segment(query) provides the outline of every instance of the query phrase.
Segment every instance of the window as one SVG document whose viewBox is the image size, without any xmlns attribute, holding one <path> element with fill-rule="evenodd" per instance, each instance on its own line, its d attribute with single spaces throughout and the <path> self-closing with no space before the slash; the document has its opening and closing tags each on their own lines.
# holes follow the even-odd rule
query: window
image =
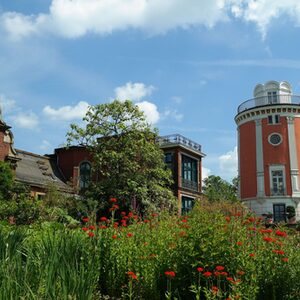
<svg viewBox="0 0 300 300">
<path fill-rule="evenodd" d="M 187 156 L 183 155 L 182 156 L 182 187 L 194 190 L 198 190 L 198 162 L 197 160 Z"/>
<path fill-rule="evenodd" d="M 173 154 L 171 153 L 165 153 L 164 156 L 164 161 L 167 167 L 168 168 L 172 169 L 173 163 Z"/>
<path fill-rule="evenodd" d="M 86 189 L 89 185 L 91 177 L 91 164 L 88 162 L 84 162 L 80 164 L 80 189 Z"/>
<path fill-rule="evenodd" d="M 182 203 L 181 210 L 182 214 L 184 214 L 188 212 L 193 209 L 194 203 L 194 199 L 190 197 L 182 196 Z"/>
<path fill-rule="evenodd" d="M 276 196 L 285 194 L 285 182 L 284 171 L 284 167 L 273 167 L 271 166 L 270 174 L 271 184 L 271 195 Z"/>
<path fill-rule="evenodd" d="M 286 209 L 285 204 L 273 204 L 273 210 L 274 222 L 286 221 Z"/>
<path fill-rule="evenodd" d="M 268 100 L 268 104 L 273 104 L 278 102 L 277 99 L 277 91 L 269 91 L 267 94 Z"/>
<path fill-rule="evenodd" d="M 268 118 L 268 124 L 278 124 L 280 120 L 280 116 L 278 115 L 269 115 Z"/>
<path fill-rule="evenodd" d="M 280 144 L 281 144 L 282 140 L 282 138 L 280 134 L 278 133 L 273 133 L 269 135 L 268 140 L 271 145 L 276 146 Z"/>
</svg>

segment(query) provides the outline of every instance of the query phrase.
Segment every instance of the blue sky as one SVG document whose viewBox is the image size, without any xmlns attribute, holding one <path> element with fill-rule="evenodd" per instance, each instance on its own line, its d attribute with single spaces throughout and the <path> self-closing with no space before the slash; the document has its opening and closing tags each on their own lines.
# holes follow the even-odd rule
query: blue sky
<svg viewBox="0 0 300 300">
<path fill-rule="evenodd" d="M 0 0 L 0 100 L 5 121 L 12 126 L 16 148 L 43 154 L 49 153 L 66 142 L 65 135 L 71 122 L 79 122 L 89 105 L 107 102 L 114 98 L 130 98 L 145 111 L 148 120 L 158 127 L 161 135 L 179 133 L 201 144 L 203 152 L 207 155 L 203 160 L 204 174 L 215 174 L 229 180 L 236 175 L 237 162 L 236 153 L 236 129 L 234 118 L 238 104 L 252 97 L 254 85 L 271 80 L 285 80 L 291 83 L 294 94 L 300 94 L 300 66 L 299 49 L 300 1 L 259 0 L 255 1 L 234 0 L 27 0 Z"/>
</svg>

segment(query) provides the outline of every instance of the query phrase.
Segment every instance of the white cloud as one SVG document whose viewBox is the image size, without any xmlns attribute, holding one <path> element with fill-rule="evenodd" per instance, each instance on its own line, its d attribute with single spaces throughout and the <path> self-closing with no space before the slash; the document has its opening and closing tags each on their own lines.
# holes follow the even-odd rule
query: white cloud
<svg viewBox="0 0 300 300">
<path fill-rule="evenodd" d="M 38 123 L 39 125 L 39 120 L 37 116 L 32 112 L 26 112 L 28 113 L 22 112 L 20 112 L 16 115 L 14 115 L 10 117 L 14 122 L 16 126 L 23 128 L 30 129 L 37 129 Z"/>
<path fill-rule="evenodd" d="M 50 149 L 51 149 L 51 145 L 49 141 L 45 140 L 43 140 L 41 145 L 39 147 L 41 150 L 46 151 Z"/>
<path fill-rule="evenodd" d="M 228 152 L 218 157 L 219 161 L 219 165 L 222 176 L 226 175 L 226 178 L 233 177 L 235 177 L 237 174 L 238 158 L 237 151 L 237 147 L 235 147 L 232 151 L 228 151 Z"/>
<path fill-rule="evenodd" d="M 139 101 L 145 97 L 152 95 L 151 94 L 154 89 L 153 85 L 147 86 L 143 83 L 136 83 L 128 82 L 124 85 L 116 88 L 115 91 L 115 98 L 121 101 L 130 100 L 135 101 Z"/>
<path fill-rule="evenodd" d="M 48 105 L 43 108 L 43 113 L 47 116 L 54 120 L 57 120 L 68 121 L 76 119 L 80 119 L 84 117 L 88 109 L 89 105 L 87 102 L 81 101 L 79 103 L 74 106 L 63 106 L 57 109 L 55 109 Z"/>
<path fill-rule="evenodd" d="M 139 110 L 143 111 L 146 117 L 146 119 L 150 124 L 154 124 L 157 123 L 160 117 L 160 115 L 159 113 L 156 105 L 150 102 L 146 101 L 143 101 L 135 104 L 141 109 Z"/>
<path fill-rule="evenodd" d="M 156 0 L 77 0 L 52 0 L 48 14 L 28 15 L 24 15 L 14 12 L 7 12 L 2 15 L 1 21 L 2 25 L 10 35 L 16 38 L 21 38 L 33 34 L 37 34 L 48 32 L 70 38 L 75 38 L 83 36 L 89 33 L 104 34 L 108 34 L 116 30 L 124 30 L 130 28 L 141 29 L 151 33 L 164 33 L 175 28 L 187 28 L 200 25 L 210 27 L 214 25 L 218 21 L 226 19 L 226 12 L 224 4 L 227 0 L 166 0 L 164 1 Z"/>
<path fill-rule="evenodd" d="M 4 12 L 0 18 L 1 25 L 15 40 L 34 34 L 50 33 L 69 38 L 77 38 L 91 33 L 105 35 L 117 30 L 125 30 L 129 28 L 140 29 L 153 34 L 161 34 L 173 29 L 180 28 L 186 29 L 192 27 L 200 26 L 211 27 L 220 22 L 238 18 L 246 22 L 252 22 L 256 24 L 264 36 L 272 20 L 286 14 L 298 27 L 300 24 L 300 4 L 299 0 L 184 0 L 101 0 L 52 0 L 48 14 L 26 15 L 14 12 Z"/>
<path fill-rule="evenodd" d="M 206 178 L 211 175 L 211 170 L 202 166 L 202 181 Z"/>
<path fill-rule="evenodd" d="M 183 114 L 178 112 L 177 110 L 168 109 L 164 111 L 163 116 L 163 117 L 168 118 L 172 118 L 179 122 L 180 121 L 183 119 Z"/>
<path fill-rule="evenodd" d="M 11 112 L 16 106 L 16 101 L 13 99 L 9 98 L 4 95 L 0 95 L 0 111 L 2 111 L 2 115 L 4 112 L 5 114 Z"/>
</svg>

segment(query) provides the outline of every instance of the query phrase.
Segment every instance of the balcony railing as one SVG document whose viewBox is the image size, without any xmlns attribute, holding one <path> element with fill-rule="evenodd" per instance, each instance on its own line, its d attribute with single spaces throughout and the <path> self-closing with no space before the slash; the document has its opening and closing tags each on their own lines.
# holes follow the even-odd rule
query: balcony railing
<svg viewBox="0 0 300 300">
<path fill-rule="evenodd" d="M 182 184 L 182 188 L 184 188 L 195 191 L 198 191 L 198 183 L 187 179 L 182 178 L 181 182 Z"/>
<path fill-rule="evenodd" d="M 274 196 L 278 196 L 285 195 L 286 193 L 285 189 L 283 188 L 274 188 L 272 189 L 271 190 L 271 195 Z"/>
<path fill-rule="evenodd" d="M 287 104 L 300 105 L 300 96 L 296 95 L 272 95 L 270 96 L 266 96 L 254 98 L 246 101 L 239 105 L 238 110 L 238 114 L 246 110 L 256 107 L 270 105 L 280 105 L 284 104 L 285 105 Z"/>
<path fill-rule="evenodd" d="M 166 146 L 181 145 L 191 149 L 192 150 L 196 151 L 201 153 L 201 145 L 179 134 L 171 134 L 173 135 L 162 136 L 158 138 L 158 143 L 159 141 L 160 146 Z"/>
</svg>

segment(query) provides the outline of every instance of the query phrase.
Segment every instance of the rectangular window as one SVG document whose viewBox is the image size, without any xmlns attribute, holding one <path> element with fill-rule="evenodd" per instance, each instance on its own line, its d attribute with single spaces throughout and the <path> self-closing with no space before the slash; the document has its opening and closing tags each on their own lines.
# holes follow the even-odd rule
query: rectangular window
<svg viewBox="0 0 300 300">
<path fill-rule="evenodd" d="M 269 104 L 277 103 L 278 102 L 277 99 L 277 92 L 275 91 L 271 92 L 269 92 L 267 93 L 268 101 Z"/>
<path fill-rule="evenodd" d="M 273 117 L 274 116 L 270 115 L 268 117 L 268 124 L 273 124 Z"/>
<path fill-rule="evenodd" d="M 279 115 L 276 115 L 274 116 L 275 118 L 274 122 L 275 121 L 274 123 L 278 124 L 280 120 L 280 119 Z"/>
<path fill-rule="evenodd" d="M 269 115 L 268 118 L 268 124 L 278 124 L 280 120 L 280 116 L 278 115 Z"/>
<path fill-rule="evenodd" d="M 167 167 L 171 169 L 172 169 L 173 163 L 173 154 L 171 153 L 165 153 L 164 156 L 164 161 Z"/>
<path fill-rule="evenodd" d="M 198 190 L 198 162 L 197 160 L 184 155 L 182 155 L 182 187 L 194 190 Z"/>
<path fill-rule="evenodd" d="M 184 196 L 182 196 L 181 201 L 182 199 L 182 203 L 181 210 L 182 214 L 184 214 L 190 211 L 190 209 L 191 211 L 194 205 L 194 201 L 196 201 L 192 198 Z"/>
<path fill-rule="evenodd" d="M 284 195 L 285 193 L 284 177 L 283 170 L 272 170 L 271 173 L 271 191 L 272 195 Z"/>
<path fill-rule="evenodd" d="M 286 208 L 285 204 L 273 204 L 273 216 L 274 222 L 279 222 L 284 221 L 285 223 L 286 219 Z"/>
</svg>

